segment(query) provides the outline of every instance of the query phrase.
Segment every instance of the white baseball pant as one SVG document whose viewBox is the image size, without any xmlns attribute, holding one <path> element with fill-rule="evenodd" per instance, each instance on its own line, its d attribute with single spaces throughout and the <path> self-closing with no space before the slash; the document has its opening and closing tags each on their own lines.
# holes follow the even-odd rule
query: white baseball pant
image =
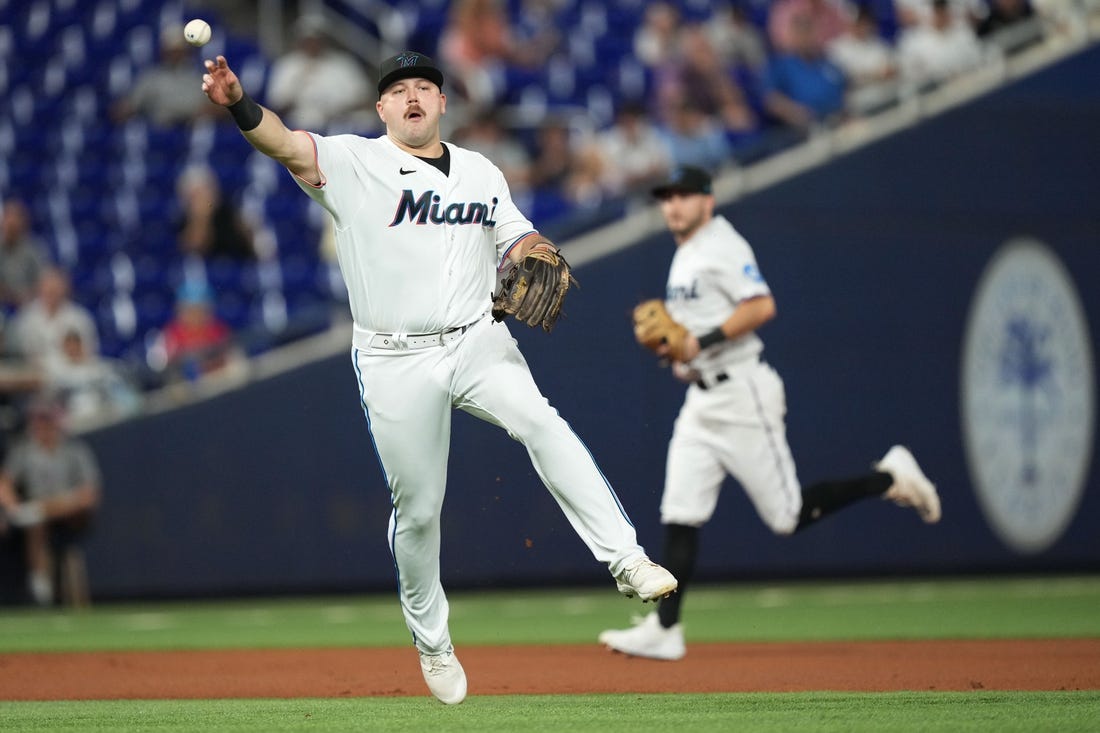
<svg viewBox="0 0 1100 733">
<path fill-rule="evenodd" d="M 716 507 L 721 486 L 727 474 L 733 476 L 745 490 L 760 517 L 771 530 L 779 534 L 790 534 L 797 525 L 802 505 L 801 488 L 785 432 L 786 394 L 782 380 L 770 365 L 754 360 L 726 370 L 730 378 L 705 390 L 695 385 L 691 386 L 675 422 L 667 454 L 665 486 L 661 504 L 661 523 L 700 527 L 710 520 Z"/>
<path fill-rule="evenodd" d="M 402 351 L 354 348 L 352 354 L 370 432 L 393 499 L 388 538 L 398 577 L 398 589 L 402 610 L 417 647 L 424 653 L 438 653 L 451 649 L 447 600 L 440 581 L 440 516 L 444 497 L 453 407 L 501 427 L 526 447 L 537 472 L 574 529 L 598 561 L 608 564 L 612 576 L 644 553 L 627 514 L 586 447 L 537 388 L 527 364 L 506 326 L 486 316 L 456 340 L 441 346 Z"/>
</svg>

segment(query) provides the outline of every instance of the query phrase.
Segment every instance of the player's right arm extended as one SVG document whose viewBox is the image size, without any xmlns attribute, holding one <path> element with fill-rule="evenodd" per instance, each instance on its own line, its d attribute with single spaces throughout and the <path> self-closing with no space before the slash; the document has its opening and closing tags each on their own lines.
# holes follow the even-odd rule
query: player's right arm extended
<svg viewBox="0 0 1100 733">
<path fill-rule="evenodd" d="M 294 132 L 288 129 L 276 113 L 253 102 L 245 93 L 236 75 L 230 68 L 224 56 L 218 56 L 215 61 L 205 60 L 206 73 L 203 77 L 203 90 L 211 101 L 229 109 L 243 135 L 254 148 L 284 165 L 295 175 L 311 183 L 319 183 L 321 179 L 313 143 L 308 134 Z"/>
<path fill-rule="evenodd" d="M 301 131 L 290 131 L 275 112 L 262 106 L 263 115 L 259 125 L 251 130 L 241 132 L 254 148 L 284 165 L 291 173 L 312 184 L 320 184 L 321 176 L 317 163 L 314 144 L 309 135 Z"/>
</svg>

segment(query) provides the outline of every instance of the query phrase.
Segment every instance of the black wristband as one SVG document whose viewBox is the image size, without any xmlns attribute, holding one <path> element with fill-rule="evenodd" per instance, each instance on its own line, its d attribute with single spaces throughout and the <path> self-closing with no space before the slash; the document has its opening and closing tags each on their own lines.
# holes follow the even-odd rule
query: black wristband
<svg viewBox="0 0 1100 733">
<path fill-rule="evenodd" d="M 263 115 L 263 108 L 259 105 L 245 93 L 239 101 L 227 107 L 239 128 L 243 131 L 249 131 L 257 127 L 261 122 Z"/>
<path fill-rule="evenodd" d="M 720 343 L 726 340 L 726 337 L 721 328 L 716 328 L 706 334 L 697 338 L 699 345 L 701 351 L 715 344 Z"/>
</svg>

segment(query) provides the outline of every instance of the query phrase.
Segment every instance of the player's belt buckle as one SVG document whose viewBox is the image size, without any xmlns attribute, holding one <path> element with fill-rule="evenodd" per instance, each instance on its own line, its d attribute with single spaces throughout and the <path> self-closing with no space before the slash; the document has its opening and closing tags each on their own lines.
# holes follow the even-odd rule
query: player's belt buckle
<svg viewBox="0 0 1100 733">
<path fill-rule="evenodd" d="M 477 321 L 465 325 L 425 334 L 407 334 L 377 333 L 372 337 L 370 345 L 375 348 L 390 350 L 415 350 L 445 345 L 456 339 L 474 325 Z"/>
<path fill-rule="evenodd" d="M 729 379 L 729 374 L 725 370 L 714 375 L 708 382 L 702 378 L 696 381 L 696 385 L 701 389 L 706 390 L 711 388 Z"/>
</svg>

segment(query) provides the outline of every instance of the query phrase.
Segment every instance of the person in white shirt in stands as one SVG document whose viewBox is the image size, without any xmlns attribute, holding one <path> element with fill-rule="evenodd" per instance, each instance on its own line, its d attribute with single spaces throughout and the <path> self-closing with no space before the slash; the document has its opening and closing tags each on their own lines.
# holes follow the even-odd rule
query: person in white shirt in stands
<svg viewBox="0 0 1100 733">
<path fill-rule="evenodd" d="M 267 102 L 293 127 L 314 130 L 368 131 L 377 127 L 377 120 L 370 97 L 370 82 L 363 66 L 348 53 L 334 48 L 326 32 L 323 19 L 304 15 L 296 24 L 296 49 L 274 60 L 267 88 Z"/>
<path fill-rule="evenodd" d="M 39 280 L 36 298 L 26 304 L 17 312 L 9 336 L 12 340 L 9 346 L 12 352 L 28 361 L 33 366 L 44 368 L 50 361 L 63 361 L 63 342 L 65 334 L 73 330 L 77 331 L 86 347 L 92 353 L 99 353 L 98 331 L 93 317 L 84 307 L 69 298 L 69 277 L 61 268 L 51 267 L 44 270 Z"/>
<path fill-rule="evenodd" d="M 979 66 L 983 60 L 983 51 L 975 31 L 969 21 L 955 12 L 947 0 L 934 0 L 930 19 L 904 31 L 898 42 L 898 57 L 903 83 L 918 88 L 945 82 Z"/>
<path fill-rule="evenodd" d="M 877 20 L 869 8 L 861 6 L 851 29 L 828 43 L 826 47 L 827 58 L 845 73 L 847 80 L 847 109 L 854 114 L 870 112 L 895 99 L 897 95 L 898 67 L 895 50 L 880 34 Z"/>
<path fill-rule="evenodd" d="M 123 372 L 113 361 L 91 352 L 85 347 L 80 332 L 74 329 L 66 333 L 63 339 L 63 359 L 51 361 L 46 367 L 46 387 L 63 404 L 67 417 L 78 425 L 91 421 L 123 417 L 135 414 L 141 408 L 141 395 L 137 388 L 125 377 Z"/>
<path fill-rule="evenodd" d="M 671 155 L 657 126 L 650 121 L 645 112 L 644 106 L 636 102 L 625 102 L 619 110 L 613 125 L 595 136 L 592 147 L 602 160 L 601 171 L 601 186 L 611 195 L 628 195 L 641 192 L 648 183 L 667 174 L 671 166 Z"/>
</svg>

